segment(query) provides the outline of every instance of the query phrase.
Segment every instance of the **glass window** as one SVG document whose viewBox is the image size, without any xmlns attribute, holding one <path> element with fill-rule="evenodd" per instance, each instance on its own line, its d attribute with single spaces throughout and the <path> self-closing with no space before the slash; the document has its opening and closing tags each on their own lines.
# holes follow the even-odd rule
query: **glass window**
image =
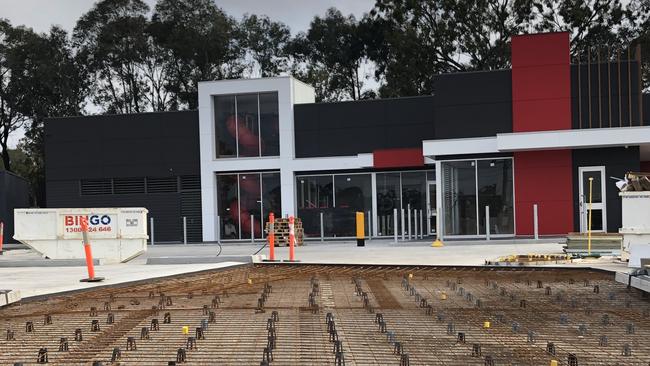
<svg viewBox="0 0 650 366">
<path fill-rule="evenodd" d="M 391 236 L 395 234 L 394 213 L 394 209 L 397 209 L 398 222 L 397 226 L 399 229 L 401 212 L 400 173 L 376 173 L 377 195 L 378 235 L 383 236 Z"/>
<path fill-rule="evenodd" d="M 423 216 L 426 212 L 426 172 L 422 171 L 420 172 L 405 172 L 401 173 L 402 183 L 402 206 L 405 210 L 405 215 L 407 219 L 405 223 L 407 227 L 409 226 L 408 219 L 408 210 L 411 209 L 411 215 L 410 228 L 408 228 L 407 233 L 411 233 L 413 235 L 419 235 L 421 222 L 423 224 L 424 220 L 420 218 L 421 213 Z"/>
<path fill-rule="evenodd" d="M 367 236 L 368 230 L 368 213 L 372 208 L 372 197 L 371 178 L 370 174 L 343 174 L 334 176 L 335 196 L 335 205 L 334 232 L 335 236 L 346 236 L 351 237 L 356 236 L 356 212 L 364 212 L 365 216 L 365 231 Z"/>
<path fill-rule="evenodd" d="M 275 217 L 278 218 L 282 216 L 281 205 L 281 188 L 280 173 L 262 173 L 263 206 L 264 222 L 268 221 L 269 213 L 274 213 Z"/>
<path fill-rule="evenodd" d="M 272 93 L 263 93 L 259 94 L 260 118 L 260 129 L 261 145 L 262 149 L 261 154 L 263 156 L 279 156 L 280 152 L 279 116 L 278 109 L 278 95 L 277 91 Z"/>
<path fill-rule="evenodd" d="M 469 161 L 442 162 L 443 195 L 444 229 L 445 235 L 477 235 L 476 188 L 476 177 L 475 160 Z"/>
<path fill-rule="evenodd" d="M 235 96 L 218 96 L 214 98 L 215 118 L 216 150 L 216 157 L 219 158 L 236 156 L 236 134 L 235 111 Z"/>
<path fill-rule="evenodd" d="M 259 173 L 248 173 L 239 175 L 240 209 L 240 230 L 242 239 L 250 239 L 252 230 L 255 238 L 261 238 L 261 185 Z"/>
<path fill-rule="evenodd" d="M 237 174 L 232 174 L 228 175 L 217 175 L 217 195 L 218 213 L 220 217 L 220 228 L 221 238 L 226 239 L 239 239 L 240 228 L 239 223 L 238 180 Z"/>
<path fill-rule="evenodd" d="M 258 104 L 258 94 L 251 94 L 249 95 L 236 95 L 237 111 L 237 125 L 236 127 L 238 139 L 238 151 L 240 157 L 251 157 L 260 156 L 260 144 Z"/>
<path fill-rule="evenodd" d="M 302 221 L 305 236 L 310 237 L 320 237 L 321 230 L 320 221 L 320 215 L 323 214 L 323 227 L 325 236 L 333 236 L 334 219 L 333 202 L 333 175 L 325 175 L 323 176 L 298 176 L 296 179 L 296 184 L 298 215 Z"/>
<path fill-rule="evenodd" d="M 276 91 L 271 93 L 261 93 L 218 96 L 214 96 L 216 147 L 216 158 L 237 157 L 279 156 L 279 128 L 278 95 Z"/>
<path fill-rule="evenodd" d="M 496 159 L 494 160 L 477 160 L 478 189 L 479 213 L 479 234 L 486 234 L 485 206 L 489 206 L 490 222 L 490 234 L 514 234 L 513 189 L 512 159 Z"/>
</svg>

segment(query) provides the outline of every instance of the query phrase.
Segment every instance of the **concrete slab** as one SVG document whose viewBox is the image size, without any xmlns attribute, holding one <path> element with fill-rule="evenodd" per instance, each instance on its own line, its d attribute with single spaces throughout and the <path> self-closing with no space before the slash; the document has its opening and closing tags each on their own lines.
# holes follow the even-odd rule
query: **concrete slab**
<svg viewBox="0 0 650 366">
<path fill-rule="evenodd" d="M 235 244 L 219 245 L 206 243 L 190 245 L 175 244 L 149 246 L 145 254 L 127 263 L 102 265 L 96 268 L 96 275 L 107 278 L 103 283 L 80 283 L 79 280 L 87 275 L 85 269 L 77 267 L 24 267 L 0 268 L 0 277 L 3 288 L 20 290 L 24 298 L 60 292 L 92 288 L 108 285 L 131 282 L 249 263 L 251 256 L 268 255 L 268 249 L 261 244 Z M 301 263 L 332 264 L 452 265 L 457 266 L 467 265 L 471 266 L 484 265 L 486 259 L 494 260 L 499 257 L 516 254 L 562 254 L 562 242 L 544 242 L 480 241 L 446 242 L 444 247 L 433 248 L 428 240 L 394 244 L 387 240 L 369 240 L 364 247 L 357 247 L 356 241 L 310 242 L 295 249 L 296 257 Z M 602 258 L 596 261 L 584 260 L 565 265 L 554 265 L 558 268 L 575 267 L 590 267 L 615 272 L 627 272 L 627 265 L 612 258 Z M 275 259 L 288 260 L 288 247 L 277 247 Z M 33 254 L 25 252 L 13 258 L 34 259 Z M 174 257 L 175 264 L 146 264 L 151 259 L 150 263 L 172 262 L 172 258 L 163 261 L 162 257 Z M 2 256 L 0 262 L 6 259 L 11 256 Z M 218 263 L 226 257 L 229 261 Z"/>
<path fill-rule="evenodd" d="M 20 293 L 19 291 L 9 290 L 4 290 L 0 289 L 0 307 L 7 305 L 20 300 L 21 298 Z"/>
<path fill-rule="evenodd" d="M 12 259 L 8 260 L 4 260 L 0 261 L 0 268 L 19 267 L 86 267 L 86 262 L 82 259 Z M 93 259 L 93 263 L 97 266 L 102 264 L 102 261 L 99 259 Z"/>
<path fill-rule="evenodd" d="M 160 257 L 147 258 L 146 265 L 161 265 L 184 264 L 200 264 L 215 263 L 230 262 L 253 263 L 256 256 L 248 256 L 242 255 L 240 256 L 234 255 L 228 256 L 182 256 Z"/>
<path fill-rule="evenodd" d="M 244 264 L 239 262 L 224 262 L 220 263 L 182 265 L 147 265 L 111 264 L 95 268 L 97 277 L 106 277 L 104 281 L 95 283 L 79 282 L 79 280 L 87 276 L 86 270 L 78 267 L 36 267 L 0 268 L 0 276 L 3 288 L 19 290 L 23 299 L 37 296 L 70 291 L 94 288 L 137 281 L 208 270 Z"/>
</svg>

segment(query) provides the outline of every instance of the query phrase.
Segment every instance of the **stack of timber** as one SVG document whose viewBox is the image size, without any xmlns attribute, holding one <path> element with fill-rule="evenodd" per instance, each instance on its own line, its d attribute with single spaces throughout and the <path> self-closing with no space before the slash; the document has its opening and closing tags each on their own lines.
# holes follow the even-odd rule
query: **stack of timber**
<svg viewBox="0 0 650 366">
<path fill-rule="evenodd" d="M 289 246 L 289 218 L 276 218 L 274 222 L 275 246 Z M 298 218 L 294 218 L 294 227 L 295 245 L 299 246 L 303 245 L 303 241 L 304 233 L 301 220 Z M 270 223 L 267 222 L 266 227 L 267 232 L 270 233 Z"/>
<path fill-rule="evenodd" d="M 607 253 L 620 252 L 623 238 L 621 234 L 613 233 L 591 233 L 591 251 L 594 253 Z M 586 253 L 588 250 L 588 233 L 569 233 L 564 250 L 567 253 Z"/>
</svg>

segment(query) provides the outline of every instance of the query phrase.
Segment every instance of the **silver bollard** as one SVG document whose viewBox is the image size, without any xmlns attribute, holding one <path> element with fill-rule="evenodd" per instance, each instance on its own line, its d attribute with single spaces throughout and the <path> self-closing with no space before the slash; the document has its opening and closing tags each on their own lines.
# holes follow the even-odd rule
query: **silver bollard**
<svg viewBox="0 0 650 366">
<path fill-rule="evenodd" d="M 187 244 L 187 219 L 184 215 L 183 217 L 183 242 L 186 246 Z"/>
<path fill-rule="evenodd" d="M 414 220 L 414 239 L 417 240 L 418 238 L 418 210 L 416 209 L 413 210 Z"/>
<path fill-rule="evenodd" d="M 405 213 L 403 207 L 401 210 L 401 240 L 404 241 L 405 239 Z"/>
<path fill-rule="evenodd" d="M 397 243 L 398 239 L 398 218 L 397 214 L 398 212 L 397 208 L 394 208 L 393 213 L 393 218 L 394 218 L 393 222 L 394 228 L 393 226 L 394 236 L 394 242 Z"/>
<path fill-rule="evenodd" d="M 323 212 L 320 212 L 320 234 L 321 242 L 324 242 L 324 217 Z"/>
<path fill-rule="evenodd" d="M 538 222 L 538 206 L 539 205 L 535 204 L 533 206 L 533 210 L 534 230 L 534 239 L 538 240 L 539 239 Z"/>
<path fill-rule="evenodd" d="M 421 208 L 420 210 L 420 239 L 424 240 L 424 231 L 423 229 L 424 227 L 423 211 Z"/>
<path fill-rule="evenodd" d="M 218 243 L 221 243 L 221 230 L 220 221 L 220 217 L 218 214 L 216 217 L 216 238 Z"/>
<path fill-rule="evenodd" d="M 486 234 L 486 240 L 489 241 L 490 239 L 490 213 L 489 206 L 485 206 L 485 216 Z"/>
<path fill-rule="evenodd" d="M 372 238 L 372 224 L 371 211 L 367 211 L 367 215 L 368 219 L 367 221 L 368 225 L 368 240 L 371 240 Z"/>
<path fill-rule="evenodd" d="M 252 214 L 250 215 L 251 223 L 251 243 L 254 243 L 254 215 Z"/>
<path fill-rule="evenodd" d="M 153 246 L 155 242 L 154 239 L 154 219 L 152 216 L 150 219 L 150 233 L 151 245 Z"/>
<path fill-rule="evenodd" d="M 407 207 L 407 231 L 408 239 L 411 240 L 412 228 L 412 224 L 411 219 L 412 219 L 411 215 L 411 211 L 410 204 L 408 204 Z"/>
</svg>

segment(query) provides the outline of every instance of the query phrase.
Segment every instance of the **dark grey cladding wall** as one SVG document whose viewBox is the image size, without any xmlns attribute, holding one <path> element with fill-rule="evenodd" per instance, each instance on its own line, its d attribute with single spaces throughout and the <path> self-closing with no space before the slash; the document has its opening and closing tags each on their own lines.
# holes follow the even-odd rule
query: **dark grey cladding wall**
<svg viewBox="0 0 650 366">
<path fill-rule="evenodd" d="M 368 153 L 379 149 L 421 147 L 422 140 L 434 138 L 433 117 L 433 96 L 418 97 L 329 103 L 302 104 L 294 106 L 295 124 L 296 156 L 300 158 L 306 157 L 355 155 L 359 153 Z"/>
<path fill-rule="evenodd" d="M 434 84 L 435 92 L 435 138 L 440 139 L 494 136 L 498 133 L 505 133 L 512 132 L 512 83 L 510 70 L 501 70 L 497 71 L 457 73 L 441 75 L 435 78 Z"/>
<path fill-rule="evenodd" d="M 147 113 L 125 115 L 108 115 L 49 119 L 45 124 L 46 142 L 45 147 L 47 180 L 114 177 L 156 176 L 181 175 L 196 175 L 200 173 L 198 111 Z"/>
<path fill-rule="evenodd" d="M 45 124 L 45 153 L 47 207 L 146 207 L 155 221 L 155 236 L 157 241 L 179 241 L 182 237 L 182 216 L 188 216 L 188 226 L 192 232 L 190 240 L 200 240 L 200 190 L 197 184 L 188 185 L 179 184 L 179 190 L 156 193 L 106 194 L 80 195 L 80 181 L 89 179 L 144 178 L 180 177 L 179 182 L 187 181 L 187 177 L 200 177 L 199 131 L 197 110 L 180 112 L 148 113 L 125 115 L 113 115 L 49 119 Z"/>
<path fill-rule="evenodd" d="M 599 64 L 595 63 L 588 66 L 584 64 L 571 66 L 572 125 L 574 129 L 583 128 L 604 128 L 611 127 L 648 125 L 648 116 L 644 109 L 643 123 L 639 123 L 639 85 L 638 64 L 634 61 L 630 63 L 623 61 L 621 62 L 603 63 Z"/>
<path fill-rule="evenodd" d="M 13 237 L 14 233 L 14 219 L 13 210 L 16 208 L 26 208 L 30 207 L 29 190 L 29 183 L 24 179 L 11 173 L 4 171 L 0 171 L 0 222 L 4 222 L 4 243 L 14 243 Z"/>
<path fill-rule="evenodd" d="M 512 132 L 511 73 L 507 70 L 503 71 L 449 74 L 438 76 L 435 83 L 435 96 L 428 96 L 349 102 L 303 104 L 294 106 L 295 119 L 296 157 L 338 156 L 366 153 L 381 149 L 422 147 L 422 140 L 486 136 L 492 136 L 501 132 Z"/>
<path fill-rule="evenodd" d="M 606 203 L 607 227 L 609 232 L 617 232 L 621 225 L 622 220 L 621 207 L 621 200 L 618 194 L 619 191 L 615 185 L 615 181 L 609 177 L 624 178 L 626 172 L 631 171 L 639 171 L 639 148 L 637 146 L 628 148 L 622 147 L 594 149 L 579 149 L 573 150 L 573 181 L 574 231 L 580 232 L 579 209 L 579 185 L 578 168 L 582 166 L 605 166 Z"/>
</svg>

